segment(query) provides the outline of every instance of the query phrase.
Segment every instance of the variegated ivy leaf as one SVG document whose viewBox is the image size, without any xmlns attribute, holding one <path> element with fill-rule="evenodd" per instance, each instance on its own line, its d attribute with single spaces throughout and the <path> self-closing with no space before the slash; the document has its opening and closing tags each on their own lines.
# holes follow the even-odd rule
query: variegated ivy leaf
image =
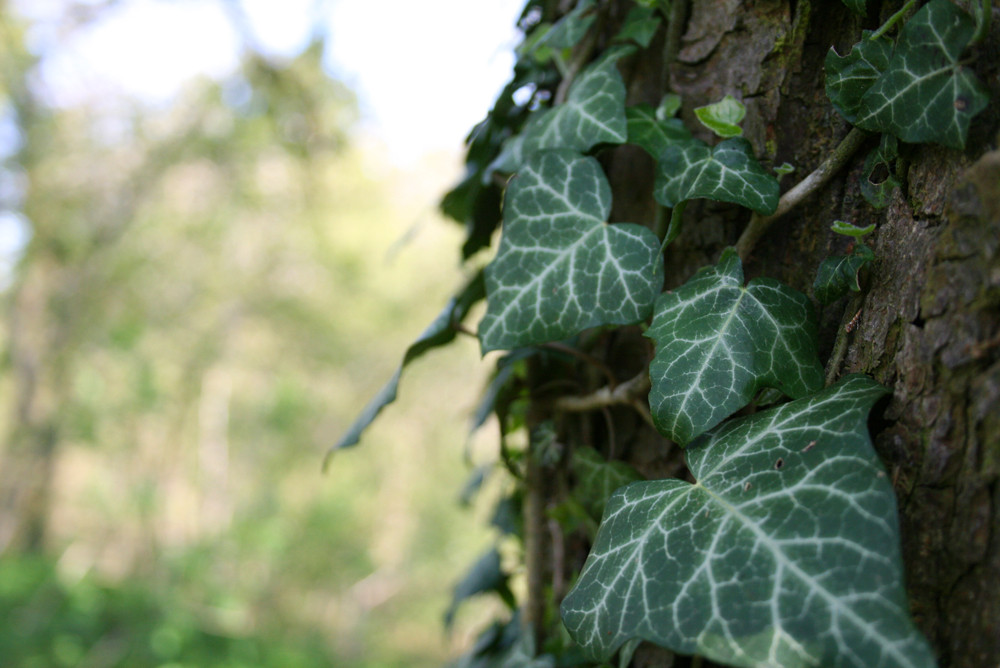
<svg viewBox="0 0 1000 668">
<path fill-rule="evenodd" d="M 832 46 L 825 57 L 826 93 L 834 106 L 850 123 L 856 121 L 862 98 L 888 67 L 892 51 L 892 41 L 885 37 L 871 38 L 873 31 L 864 31 L 861 41 L 854 45 L 846 56 L 840 56 Z"/>
<path fill-rule="evenodd" d="M 910 620 L 904 588 L 895 495 L 867 433 L 866 415 L 885 390 L 865 376 L 852 375 L 814 395 L 726 423 L 691 444 L 685 456 L 696 485 L 676 479 L 632 483 L 615 493 L 608 505 L 594 545 L 577 584 L 561 605 L 562 619 L 573 638 L 594 658 L 607 659 L 627 640 L 638 637 L 684 654 L 696 653 L 727 665 L 842 668 L 929 668 L 935 665 L 929 646 Z"/>
<path fill-rule="evenodd" d="M 601 143 L 623 143 L 627 138 L 627 124 L 624 106 L 626 92 L 624 83 L 616 65 L 616 60 L 635 49 L 630 46 L 618 46 L 610 49 L 599 59 L 585 69 L 571 86 L 565 102 L 535 115 L 526 123 L 521 133 L 508 140 L 500 154 L 487 171 L 487 178 L 495 171 L 513 172 L 534 153 L 545 149 L 564 148 L 584 152 Z"/>
<path fill-rule="evenodd" d="M 584 446 L 575 448 L 572 457 L 571 468 L 577 480 L 577 484 L 573 489 L 580 502 L 595 520 L 599 520 L 603 513 L 605 505 L 614 491 L 628 483 L 644 479 L 635 469 L 621 461 L 608 461 L 595 449 Z"/>
<path fill-rule="evenodd" d="M 659 158 L 669 145 L 694 142 L 692 135 L 680 119 L 673 118 L 659 119 L 656 112 L 650 104 L 640 104 L 626 108 L 628 143 L 641 147 L 655 159 Z"/>
<path fill-rule="evenodd" d="M 324 463 L 324 468 L 328 463 L 330 458 L 335 451 L 358 443 L 363 432 L 375 419 L 384 407 L 395 401 L 402 372 L 408 364 L 431 349 L 445 345 L 454 340 L 457 331 L 455 326 L 463 321 L 472 306 L 485 296 L 484 274 L 480 271 L 459 293 L 452 298 L 436 318 L 407 350 L 401 363 L 391 378 L 362 411 L 338 442 L 328 450 Z"/>
<path fill-rule="evenodd" d="M 901 187 L 901 183 L 894 173 L 898 142 L 895 136 L 883 133 L 879 146 L 872 150 L 866 157 L 863 169 L 864 177 L 861 181 L 860 188 L 862 194 L 865 198 L 874 208 L 879 209 L 885 208 L 890 202 L 892 195 L 896 188 Z"/>
<path fill-rule="evenodd" d="M 663 293 L 656 302 L 652 324 L 645 334 L 656 342 L 656 353 L 650 367 L 651 389 L 648 400 L 657 430 L 682 445 L 714 426 L 751 401 L 762 387 L 773 387 L 797 399 L 823 386 L 823 373 L 817 354 L 817 328 L 811 304 L 806 296 L 773 279 L 757 278 L 744 287 L 742 265 L 735 249 L 725 249 L 717 266 L 705 267 L 679 289 Z"/>
<path fill-rule="evenodd" d="M 912 17 L 902 28 L 896 48 L 886 70 L 861 99 L 856 120 L 857 126 L 870 131 L 890 132 L 906 142 L 932 142 L 954 148 L 964 148 L 970 120 L 987 106 L 988 95 L 984 87 L 970 70 L 960 63 L 960 57 L 975 33 L 975 22 L 970 16 L 948 0 L 932 0 Z"/>
<path fill-rule="evenodd" d="M 705 198 L 739 204 L 765 215 L 773 214 L 779 202 L 779 184 L 775 177 L 763 169 L 754 156 L 752 147 L 746 139 L 737 137 L 722 142 L 713 148 L 699 140 L 667 146 L 659 159 L 654 196 L 663 206 L 670 207 L 688 199 Z"/>
<path fill-rule="evenodd" d="M 572 48 L 583 38 L 596 19 L 596 13 L 594 7 L 597 0 L 579 0 L 575 8 L 559 20 L 549 29 L 541 40 L 540 44 L 556 49 Z"/>
<path fill-rule="evenodd" d="M 814 285 L 814 294 L 817 300 L 824 304 L 829 304 L 846 295 L 850 291 L 859 292 L 861 288 L 858 281 L 858 273 L 863 266 L 873 261 L 875 256 L 871 249 L 864 244 L 858 243 L 853 252 L 847 255 L 829 257 L 822 262 L 818 270 Z"/>
<path fill-rule="evenodd" d="M 483 352 L 530 345 L 562 339 L 595 325 L 636 323 L 648 316 L 664 279 L 658 239 L 649 229 L 635 224 L 608 224 L 606 220 L 611 208 L 611 189 L 598 162 L 567 149 L 535 153 L 511 181 L 505 200 L 503 232 L 496 257 L 486 269 L 487 311 L 478 329 Z"/>
</svg>

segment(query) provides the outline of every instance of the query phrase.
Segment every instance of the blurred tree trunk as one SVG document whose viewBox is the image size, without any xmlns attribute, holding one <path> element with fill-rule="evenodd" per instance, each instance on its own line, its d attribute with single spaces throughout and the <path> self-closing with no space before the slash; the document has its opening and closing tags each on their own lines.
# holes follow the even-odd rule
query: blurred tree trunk
<svg viewBox="0 0 1000 668">
<path fill-rule="evenodd" d="M 759 241 L 746 267 L 747 279 L 770 275 L 810 295 L 815 272 L 823 258 L 846 251 L 848 239 L 829 232 L 835 218 L 878 227 L 870 239 L 877 257 L 860 297 L 820 308 L 822 360 L 829 358 L 838 332 L 861 311 L 836 375 L 864 371 L 893 390 L 893 396 L 872 411 L 871 427 L 877 449 L 893 479 L 899 500 L 907 586 L 915 620 L 934 646 L 942 666 L 992 667 L 1000 664 L 1000 257 L 1000 151 L 996 151 L 1000 116 L 1000 11 L 994 9 L 992 34 L 972 52 L 972 66 L 990 90 L 991 106 L 974 120 L 965 152 L 928 145 L 902 146 L 902 188 L 896 191 L 888 208 L 876 212 L 860 195 L 861 166 L 874 138 L 818 194 L 780 221 Z M 823 61 L 831 45 L 844 55 L 865 29 L 875 29 L 904 3 L 870 1 L 868 19 L 855 18 L 840 2 L 705 0 L 686 4 L 674 0 L 676 43 L 663 35 L 648 49 L 622 64 L 631 103 L 658 103 L 666 89 L 682 95 L 684 120 L 690 129 L 700 127 L 690 110 L 732 94 L 747 104 L 745 132 L 765 164 L 792 163 L 797 170 L 782 182 L 784 190 L 811 172 L 851 129 L 825 97 Z M 627 460 L 651 478 L 685 474 L 680 453 L 628 409 L 614 409 L 609 420 L 604 415 L 558 416 L 561 440 L 590 442 Z M 699 200 L 687 208 L 683 233 L 666 251 L 667 287 L 681 285 L 697 268 L 714 262 L 723 248 L 735 244 L 749 216 L 745 209 Z M 614 189 L 613 221 L 654 221 L 657 204 L 651 199 L 653 164 L 643 151 L 625 145 L 602 157 Z M 634 376 L 652 355 L 651 344 L 636 331 L 620 331 L 600 337 L 589 352 L 613 367 L 620 382 Z M 687 659 L 643 646 L 634 665 L 687 665 Z M 588 545 L 567 546 L 564 576 L 580 570 Z M 620 19 L 635 3 L 615 0 L 608 11 Z M 546 503 L 555 504 L 557 491 L 548 488 Z M 553 540 L 535 550 L 552 552 Z"/>
</svg>

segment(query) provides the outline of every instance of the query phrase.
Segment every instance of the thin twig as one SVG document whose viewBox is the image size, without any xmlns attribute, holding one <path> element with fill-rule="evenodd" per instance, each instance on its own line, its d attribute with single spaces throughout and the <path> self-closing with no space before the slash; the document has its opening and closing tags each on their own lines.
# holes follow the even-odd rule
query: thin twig
<svg viewBox="0 0 1000 668">
<path fill-rule="evenodd" d="M 825 386 L 830 386 L 838 377 L 842 363 L 846 355 L 848 344 L 849 336 L 853 328 L 839 327 L 833 350 L 827 364 L 825 375 Z M 863 296 L 859 294 L 853 296 L 845 310 L 845 315 L 859 313 L 863 300 Z"/>
<path fill-rule="evenodd" d="M 736 245 L 741 261 L 746 262 L 756 243 L 772 224 L 818 190 L 838 171 L 842 168 L 871 134 L 858 128 L 853 128 L 828 157 L 812 172 L 780 198 L 777 208 L 773 214 L 765 216 L 754 213 Z"/>
<path fill-rule="evenodd" d="M 600 360 L 580 350 L 564 344 L 556 342 L 547 342 L 539 345 L 540 347 L 568 354 L 575 357 L 600 370 L 607 380 L 611 387 L 617 386 L 617 380 L 614 374 L 608 366 Z"/>
<path fill-rule="evenodd" d="M 615 386 L 605 386 L 588 395 L 580 396 L 563 396 L 558 398 L 554 405 L 554 410 L 569 412 L 581 412 L 599 409 L 615 405 L 632 405 L 634 401 L 648 392 L 650 388 L 648 372 L 644 370 L 636 376 Z"/>
</svg>

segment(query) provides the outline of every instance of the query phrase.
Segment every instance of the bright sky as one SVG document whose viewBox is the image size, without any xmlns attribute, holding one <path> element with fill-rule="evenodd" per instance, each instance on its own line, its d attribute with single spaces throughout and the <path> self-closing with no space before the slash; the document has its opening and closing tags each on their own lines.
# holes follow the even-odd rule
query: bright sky
<svg viewBox="0 0 1000 668">
<path fill-rule="evenodd" d="M 241 0 L 260 44 L 273 54 L 291 54 L 301 49 L 316 18 L 330 33 L 329 70 L 358 93 L 367 127 L 384 141 L 394 162 L 407 163 L 429 151 L 458 150 L 465 135 L 488 111 L 494 98 L 511 74 L 516 33 L 514 25 L 525 0 Z M 239 44 L 224 9 L 225 0 L 124 0 L 119 8 L 105 11 L 102 19 L 92 27 L 74 34 L 73 38 L 40 32 L 34 35 L 34 46 L 48 56 L 42 73 L 44 82 L 55 101 L 71 102 L 96 90 L 119 89 L 152 101 L 169 102 L 183 81 L 196 74 L 223 75 L 234 67 Z M 64 10 L 64 0 L 18 0 L 19 10 L 30 16 L 50 16 Z"/>
</svg>

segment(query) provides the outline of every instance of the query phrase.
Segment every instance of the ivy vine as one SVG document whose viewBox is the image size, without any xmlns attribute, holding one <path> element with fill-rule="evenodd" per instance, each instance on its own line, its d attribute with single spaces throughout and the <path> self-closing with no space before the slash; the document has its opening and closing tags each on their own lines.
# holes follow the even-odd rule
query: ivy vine
<svg viewBox="0 0 1000 668">
<path fill-rule="evenodd" d="M 496 256 L 459 293 L 408 351 L 398 371 L 333 449 L 353 445 L 382 408 L 394 400 L 401 372 L 412 359 L 455 338 L 474 304 L 485 297 L 487 308 L 476 332 L 483 352 L 505 349 L 477 416 L 478 424 L 495 409 L 504 433 L 527 425 L 517 383 L 526 360 L 543 352 L 588 359 L 580 342 L 593 329 L 646 323 L 645 335 L 655 343 L 655 358 L 636 378 L 618 384 L 609 372 L 608 386 L 589 396 L 564 395 L 554 402 L 555 411 L 600 410 L 615 404 L 633 405 L 665 437 L 683 447 L 694 483 L 678 479 L 645 480 L 633 469 L 581 445 L 568 454 L 578 489 L 553 514 L 592 539 L 591 555 L 560 605 L 565 634 L 542 648 L 523 628 L 498 553 L 491 549 L 458 585 L 448 621 L 465 597 L 496 591 L 516 614 L 487 629 L 458 666 L 575 666 L 613 660 L 626 667 L 639 640 L 736 666 L 933 666 L 931 649 L 910 618 L 903 585 L 895 496 L 866 430 L 867 413 L 886 390 L 861 374 L 826 383 L 818 353 L 816 320 L 810 297 L 770 278 L 744 282 L 742 263 L 767 227 L 822 186 L 875 133 L 882 135 L 865 160 L 863 194 L 874 207 L 885 207 L 895 186 L 899 141 L 964 148 L 971 119 L 988 105 L 984 87 L 963 61 L 963 55 L 987 30 L 988 2 L 974 18 L 947 0 L 931 0 L 915 11 L 912 0 L 877 31 L 866 31 L 845 56 L 831 49 L 825 63 L 827 94 L 833 106 L 855 128 L 815 171 L 780 196 L 779 179 L 791 166 L 767 171 L 739 127 L 746 110 L 733 96 L 694 111 L 697 119 L 721 138 L 713 146 L 697 138 L 675 117 L 682 100 L 668 93 L 659 106 L 626 106 L 626 89 L 617 64 L 670 25 L 680 2 L 638 1 L 605 52 L 595 53 L 602 8 L 592 0 L 582 0 L 558 22 L 545 23 L 541 4 L 532 0 L 521 18 L 526 37 L 513 78 L 484 122 L 469 135 L 468 176 L 444 199 L 443 210 L 467 226 L 466 258 L 485 245 L 503 222 Z M 665 285 L 662 252 L 684 225 L 684 206 L 692 199 L 709 199 L 747 207 L 753 215 L 739 242 L 681 286 Z M 608 223 L 612 192 L 596 154 L 609 145 L 638 145 L 657 161 L 654 197 L 663 208 L 659 222 Z M 855 239 L 849 254 L 829 258 L 818 268 L 813 296 L 824 304 L 861 290 L 860 274 L 875 255 L 860 239 L 874 230 L 836 220 L 831 229 Z M 504 464 L 519 479 L 562 458 L 550 422 L 535 427 L 526 452 L 503 447 Z M 790 400 L 742 417 L 732 417 L 766 391 Z M 501 505 L 494 522 L 510 533 L 524 532 Z M 848 9 L 864 15 L 865 0 L 843 0 Z"/>
</svg>

